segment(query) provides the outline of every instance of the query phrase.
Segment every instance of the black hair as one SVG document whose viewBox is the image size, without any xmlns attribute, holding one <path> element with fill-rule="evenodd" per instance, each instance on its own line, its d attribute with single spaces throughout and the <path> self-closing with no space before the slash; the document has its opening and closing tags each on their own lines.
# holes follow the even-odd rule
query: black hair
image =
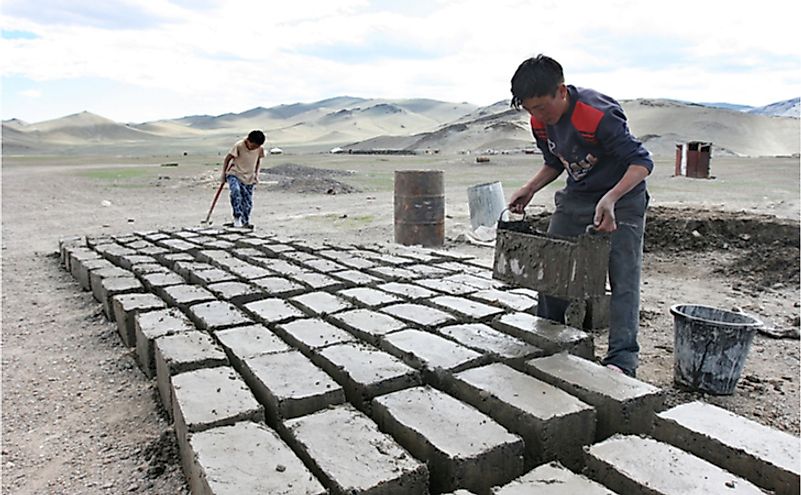
<svg viewBox="0 0 801 495">
<path fill-rule="evenodd" d="M 563 67 L 555 60 L 547 56 L 540 54 L 522 62 L 511 79 L 511 90 L 512 94 L 511 107 L 520 110 L 524 99 L 535 97 L 554 95 L 559 87 L 564 82 Z"/>
<path fill-rule="evenodd" d="M 255 144 L 260 145 L 264 144 L 266 138 L 263 132 L 259 130 L 253 130 L 248 134 L 247 138 L 250 142 Z"/>
</svg>

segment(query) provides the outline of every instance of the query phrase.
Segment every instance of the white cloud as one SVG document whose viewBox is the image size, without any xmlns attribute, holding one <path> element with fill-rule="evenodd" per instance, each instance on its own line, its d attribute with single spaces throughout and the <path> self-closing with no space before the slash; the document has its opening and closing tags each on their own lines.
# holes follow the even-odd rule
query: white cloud
<svg viewBox="0 0 801 495">
<path fill-rule="evenodd" d="M 739 2 L 673 0 L 669 2 L 640 2 L 625 0 L 606 2 L 443 0 L 400 5 L 384 1 L 373 4 L 368 0 L 264 2 L 241 0 L 200 2 L 199 7 L 185 1 L 151 0 L 143 2 L 111 2 L 140 12 L 144 19 L 123 30 L 49 20 L 46 24 L 30 17 L 1 16 L 2 27 L 37 33 L 37 39 L 3 39 L 4 75 L 43 81 L 77 78 L 107 79 L 126 86 L 146 88 L 155 96 L 158 92 L 183 95 L 173 109 L 164 105 L 161 117 L 243 110 L 252 106 L 309 101 L 340 95 L 433 98 L 487 104 L 508 97 L 509 78 L 522 59 L 543 51 L 563 63 L 569 83 L 597 88 L 621 99 L 644 96 L 760 105 L 801 94 L 799 35 L 786 5 L 778 0 L 761 0 L 759 7 Z M 119 114 L 139 115 L 134 110 L 147 106 L 135 101 L 119 101 Z M 90 102 L 76 102 L 76 111 L 91 107 Z"/>
<path fill-rule="evenodd" d="M 28 89 L 30 90 L 24 90 L 19 92 L 20 95 L 25 97 L 28 98 L 40 98 L 42 95 L 41 91 L 33 89 Z"/>
</svg>

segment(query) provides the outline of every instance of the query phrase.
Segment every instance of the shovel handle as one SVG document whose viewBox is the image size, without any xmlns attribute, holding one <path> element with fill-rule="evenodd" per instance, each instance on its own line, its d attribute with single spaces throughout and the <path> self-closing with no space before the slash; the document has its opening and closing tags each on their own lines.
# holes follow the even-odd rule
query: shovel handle
<svg viewBox="0 0 801 495">
<path fill-rule="evenodd" d="M 224 182 L 221 182 L 215 194 L 209 210 L 206 218 L 204 222 L 204 223 L 208 223 L 213 211 L 214 207 L 215 207 L 219 197 L 225 184 Z"/>
</svg>

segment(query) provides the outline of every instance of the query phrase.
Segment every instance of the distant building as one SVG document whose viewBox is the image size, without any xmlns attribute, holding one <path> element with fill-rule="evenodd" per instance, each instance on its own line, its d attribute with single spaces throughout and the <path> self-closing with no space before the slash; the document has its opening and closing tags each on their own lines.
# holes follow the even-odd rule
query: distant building
<svg viewBox="0 0 801 495">
<path fill-rule="evenodd" d="M 340 154 L 345 152 L 345 150 L 343 148 L 339 147 L 333 147 L 329 152 L 329 153 L 334 154 Z"/>
<path fill-rule="evenodd" d="M 277 147 L 274 147 L 270 149 L 269 152 L 271 155 L 276 155 L 283 154 L 283 150 L 281 148 Z"/>
<path fill-rule="evenodd" d="M 676 152 L 675 175 L 693 178 L 710 178 L 710 165 L 712 142 L 690 141 L 689 142 L 676 144 Z"/>
</svg>

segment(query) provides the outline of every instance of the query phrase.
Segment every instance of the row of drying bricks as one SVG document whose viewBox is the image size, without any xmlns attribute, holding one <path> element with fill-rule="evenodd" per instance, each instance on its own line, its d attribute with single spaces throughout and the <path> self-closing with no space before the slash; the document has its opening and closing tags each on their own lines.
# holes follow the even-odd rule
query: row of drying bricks
<svg viewBox="0 0 801 495">
<path fill-rule="evenodd" d="M 478 493 L 511 493 L 532 489 L 568 489 L 567 493 L 687 493 L 687 485 L 713 492 L 761 493 L 752 483 L 782 493 L 798 493 L 798 439 L 703 403 L 688 404 L 654 415 L 662 406 L 662 392 L 644 383 L 608 371 L 592 362 L 592 342 L 585 334 L 521 313 L 521 293 L 503 295 L 503 288 L 472 289 L 479 299 L 506 305 L 506 312 L 481 310 L 484 304 L 455 296 L 435 296 L 422 284 L 360 280 L 326 286 L 339 292 L 317 291 L 313 286 L 269 292 L 276 284 L 263 284 L 263 292 L 252 291 L 252 272 L 225 280 L 191 276 L 198 271 L 235 268 L 241 260 L 257 261 L 257 257 L 280 258 L 300 264 L 315 257 L 297 254 L 321 253 L 342 260 L 356 252 L 301 245 L 290 251 L 286 241 L 217 231 L 213 242 L 187 243 L 211 233 L 184 231 L 62 243 L 64 263 L 86 290 L 92 290 L 127 345 L 136 347 L 139 364 L 148 376 L 156 375 L 162 402 L 174 418 L 183 465 L 194 493 L 226 493 L 229 487 L 249 493 L 410 493 L 443 492 L 463 487 Z M 482 275 L 488 271 L 447 255 L 435 257 L 409 249 L 406 267 L 421 260 Z M 441 300 L 428 306 L 406 301 L 428 294 L 428 301 Z M 170 278 L 168 268 L 178 268 L 186 277 Z M 552 352 L 567 348 L 579 356 Z M 132 269 L 123 275 L 114 264 Z M 391 255 L 396 271 L 401 258 Z M 452 309 L 453 317 L 435 307 Z"/>
</svg>

